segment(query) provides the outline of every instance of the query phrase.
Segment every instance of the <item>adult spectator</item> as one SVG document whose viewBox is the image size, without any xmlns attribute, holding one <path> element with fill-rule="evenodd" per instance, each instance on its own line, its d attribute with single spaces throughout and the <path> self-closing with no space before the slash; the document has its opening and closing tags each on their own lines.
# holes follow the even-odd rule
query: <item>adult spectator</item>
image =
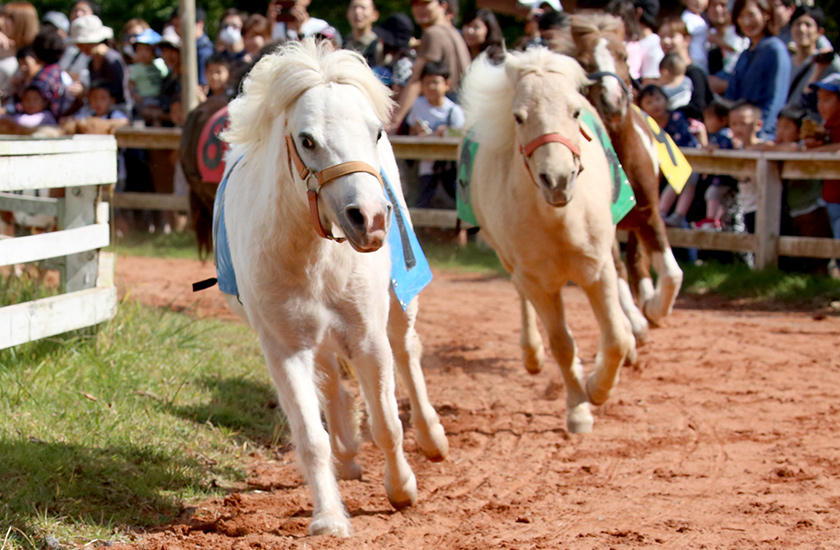
<svg viewBox="0 0 840 550">
<path fill-rule="evenodd" d="M 70 12 L 70 16 L 69 18 L 71 23 L 77 18 L 89 15 L 95 15 L 98 17 L 100 14 L 100 9 L 98 4 L 92 0 L 80 0 L 74 4 Z"/>
<path fill-rule="evenodd" d="M 331 27 L 326 21 L 318 18 L 311 17 L 307 10 L 312 0 L 273 0 L 269 3 L 268 14 L 269 21 L 274 21 L 272 32 L 272 40 L 294 40 L 317 35 L 323 32 L 328 32 Z"/>
<path fill-rule="evenodd" d="M 471 56 L 474 60 L 481 52 L 486 52 L 489 59 L 499 62 L 504 58 L 503 36 L 501 28 L 493 12 L 487 9 L 483 8 L 473 12 L 468 13 L 463 20 L 462 34 Z"/>
<path fill-rule="evenodd" d="M 13 85 L 13 79 L 18 69 L 18 65 L 16 57 L 16 50 L 13 41 L 6 35 L 4 9 L 0 3 L 0 102 L 4 102 L 12 91 Z"/>
<path fill-rule="evenodd" d="M 691 81 L 692 89 L 688 103 L 678 109 L 687 117 L 703 121 L 703 111 L 706 105 L 710 103 L 714 97 L 709 85 L 707 73 L 700 67 L 692 62 L 692 58 L 690 54 L 690 44 L 691 36 L 683 19 L 674 17 L 664 19 L 659 28 L 659 33 L 662 48 L 665 54 L 675 53 L 687 64 L 685 76 Z"/>
<path fill-rule="evenodd" d="M 728 0 L 709 0 L 706 16 L 710 26 L 708 39 L 710 47 L 708 54 L 709 64 L 708 75 L 717 75 L 722 72 L 730 74 L 734 71 L 734 67 L 741 52 L 748 47 L 749 41 L 743 37 L 739 36 L 736 28 L 732 21 L 731 13 Z"/>
<path fill-rule="evenodd" d="M 247 53 L 245 47 L 242 31 L 244 24 L 244 14 L 233 8 L 225 10 L 220 21 L 220 31 L 217 39 L 219 47 L 216 52 L 228 61 L 229 66 L 234 66 L 244 63 L 244 58 Z"/>
<path fill-rule="evenodd" d="M 458 0 L 412 0 L 411 7 L 414 20 L 424 30 L 417 52 L 417 59 L 414 65 L 412 76 L 400 95 L 391 126 L 389 130 L 393 132 L 399 127 L 421 92 L 421 77 L 423 66 L 429 61 L 441 62 L 450 69 L 451 96 L 457 98 L 461 80 L 471 61 L 469 51 L 462 37 L 447 16 L 446 4 Z"/>
<path fill-rule="evenodd" d="M 570 31 L 571 22 L 568 16 L 564 12 L 558 11 L 545 11 L 540 17 L 538 23 L 538 27 L 540 35 L 540 42 L 553 51 L 567 55 L 571 52 L 575 52 L 575 46 Z"/>
<path fill-rule="evenodd" d="M 355 51 L 364 57 L 369 66 L 373 67 L 380 64 L 384 55 L 383 46 L 378 37 L 373 31 L 373 25 L 379 18 L 379 13 L 373 0 L 351 0 L 347 13 L 347 18 L 351 28 L 351 33 L 344 38 L 344 48 Z"/>
<path fill-rule="evenodd" d="M 656 82 L 660 75 L 659 66 L 664 55 L 660 42 L 660 37 L 656 33 L 656 22 L 659 11 L 659 0 L 613 0 L 606 6 L 606 11 L 621 18 L 625 25 L 628 69 L 632 78 L 644 85 Z"/>
<path fill-rule="evenodd" d="M 194 30 L 196 38 L 196 53 L 197 61 L 198 83 L 205 92 L 207 88 L 207 83 L 205 71 L 207 59 L 216 52 L 213 42 L 206 33 L 206 11 L 198 6 L 195 11 L 195 25 Z M 169 20 L 163 31 L 162 35 L 166 33 L 167 29 L 171 28 L 174 33 L 180 37 L 181 29 L 178 7 L 175 7 L 172 11 Z"/>
<path fill-rule="evenodd" d="M 541 35 L 539 24 L 540 19 L 546 14 L 550 12 L 562 12 L 563 8 L 559 0 L 519 0 L 518 5 L 528 9 L 528 13 L 525 24 L 524 35 L 515 45 L 515 49 L 526 49 L 533 46 L 548 46 L 547 42 Z"/>
<path fill-rule="evenodd" d="M 246 18 L 242 30 L 243 39 L 246 53 L 245 60 L 248 63 L 254 63 L 260 57 L 260 53 L 264 46 L 271 41 L 271 27 L 270 23 L 266 17 L 260 14 L 252 14 Z"/>
<path fill-rule="evenodd" d="M 740 56 L 733 74 L 726 87 L 725 96 L 728 100 L 750 102 L 761 109 L 763 125 L 759 135 L 760 140 L 774 140 L 777 117 L 786 102 L 790 79 L 791 65 L 790 57 L 783 42 L 773 34 L 772 20 L 773 12 L 768 0 L 736 0 L 733 9 L 733 14 L 739 33 L 750 40 L 750 46 Z"/>
<path fill-rule="evenodd" d="M 132 106 L 131 97 L 129 90 L 128 71 L 121 54 L 109 45 L 114 36 L 113 29 L 104 25 L 97 15 L 85 15 L 72 21 L 70 29 L 71 38 L 81 51 L 90 57 L 89 72 L 91 81 L 103 81 L 109 83 L 118 108 L 126 112 L 130 112 Z"/>
<path fill-rule="evenodd" d="M 80 95 L 89 84 L 89 76 L 87 68 L 89 59 L 81 53 L 78 47 L 68 41 L 70 20 L 66 15 L 57 11 L 50 11 L 43 15 L 41 22 L 42 28 L 50 28 L 55 30 L 64 43 L 64 53 L 59 61 L 59 65 L 62 71 L 62 79 L 68 91 L 75 96 Z"/>
<path fill-rule="evenodd" d="M 388 16 L 382 24 L 373 28 L 374 33 L 378 36 L 383 46 L 383 59 L 382 63 L 374 67 L 374 71 L 384 83 L 391 88 L 394 94 L 398 95 L 406 85 L 413 74 L 414 52 L 411 47 L 414 31 L 414 26 L 411 20 L 406 14 L 398 12 Z"/>
<path fill-rule="evenodd" d="M 791 34 L 797 50 L 792 54 L 793 75 L 788 97 L 787 107 L 804 110 L 806 116 L 815 120 L 821 119 L 816 107 L 816 92 L 810 88 L 810 84 L 822 80 L 831 74 L 840 72 L 840 58 L 830 49 L 819 51 L 817 47 L 818 39 L 823 36 L 823 27 L 824 15 L 821 9 L 813 7 L 802 6 L 797 8 L 792 18 L 791 25 Z"/>
<path fill-rule="evenodd" d="M 4 32 L 13 47 L 17 49 L 31 45 L 35 37 L 40 30 L 40 25 L 36 8 L 30 2 L 10 2 L 4 6 L 2 14 Z"/>
</svg>

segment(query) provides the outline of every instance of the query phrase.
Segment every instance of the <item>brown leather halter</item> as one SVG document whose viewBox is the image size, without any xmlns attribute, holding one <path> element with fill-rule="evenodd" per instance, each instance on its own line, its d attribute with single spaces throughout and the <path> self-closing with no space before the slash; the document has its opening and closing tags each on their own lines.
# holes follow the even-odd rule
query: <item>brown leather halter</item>
<svg viewBox="0 0 840 550">
<path fill-rule="evenodd" d="M 537 137 L 529 142 L 524 146 L 520 146 L 520 153 L 522 154 L 526 169 L 535 185 L 538 185 L 532 174 L 527 161 L 537 148 L 548 143 L 560 143 L 566 146 L 572 152 L 574 160 L 579 165 L 578 174 L 583 171 L 583 166 L 581 162 L 581 150 L 567 138 L 557 133 L 548 133 Z M 581 133 L 589 142 L 592 138 L 585 132 L 581 125 Z"/>
<path fill-rule="evenodd" d="M 304 164 L 298 153 L 295 142 L 290 134 L 285 137 L 290 163 L 293 163 L 301 179 L 306 184 L 311 219 L 317 233 L 320 237 L 340 242 L 344 242 L 345 238 L 337 238 L 326 232 L 321 223 L 318 204 L 318 197 L 321 187 L 341 177 L 354 173 L 363 172 L 373 175 L 384 189 L 384 184 L 380 174 L 370 165 L 362 161 L 349 161 L 325 168 L 319 171 L 313 171 Z M 315 179 L 316 185 L 311 185 L 311 179 Z"/>
</svg>

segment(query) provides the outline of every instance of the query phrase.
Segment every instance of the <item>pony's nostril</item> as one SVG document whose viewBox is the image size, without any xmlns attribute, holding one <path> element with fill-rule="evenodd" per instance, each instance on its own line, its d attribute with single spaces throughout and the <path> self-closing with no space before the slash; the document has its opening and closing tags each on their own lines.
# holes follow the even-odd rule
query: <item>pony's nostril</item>
<svg viewBox="0 0 840 550">
<path fill-rule="evenodd" d="M 346 214 L 348 219 L 353 226 L 359 228 L 364 228 L 366 224 L 364 215 L 360 209 L 355 207 L 351 207 L 346 209 Z"/>
<path fill-rule="evenodd" d="M 540 181 L 543 186 L 548 189 L 553 189 L 556 185 L 555 179 L 551 176 L 545 173 L 540 173 L 539 176 Z"/>
</svg>

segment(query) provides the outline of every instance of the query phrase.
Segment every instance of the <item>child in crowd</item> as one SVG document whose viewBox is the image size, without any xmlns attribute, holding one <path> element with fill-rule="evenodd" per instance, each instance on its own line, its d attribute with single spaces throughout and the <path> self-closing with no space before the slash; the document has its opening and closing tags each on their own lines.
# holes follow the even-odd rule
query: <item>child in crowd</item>
<svg viewBox="0 0 840 550">
<path fill-rule="evenodd" d="M 113 93 L 112 87 L 108 82 L 100 80 L 92 83 L 87 96 L 87 105 L 80 110 L 73 118 L 78 121 L 93 118 L 103 120 L 110 120 L 115 122 L 100 127 L 107 127 L 111 130 L 102 132 L 84 132 L 87 133 L 113 133 L 113 129 L 122 126 L 128 125 L 129 119 L 126 113 L 116 107 L 116 100 Z"/>
<path fill-rule="evenodd" d="M 680 54 L 672 52 L 665 55 L 660 63 L 660 76 L 659 81 L 663 91 L 668 98 L 668 109 L 672 111 L 688 105 L 691 100 L 694 89 L 692 82 L 686 75 L 687 64 Z"/>
<path fill-rule="evenodd" d="M 643 88 L 639 96 L 639 105 L 647 114 L 651 116 L 664 131 L 669 134 L 678 147 L 701 147 L 701 142 L 692 131 L 690 122 L 681 112 L 668 110 L 668 98 L 660 86 L 653 84 Z M 698 179 L 697 174 L 692 174 L 679 196 L 677 201 L 677 194 L 671 186 L 666 186 L 661 193 L 659 207 L 666 224 L 673 227 L 686 227 L 686 216 L 693 200 Z M 674 214 L 668 215 L 675 202 Z"/>
<path fill-rule="evenodd" d="M 840 151 L 840 73 L 835 73 L 817 82 L 810 85 L 817 93 L 817 109 L 823 120 L 826 140 L 819 149 L 826 151 Z M 840 239 L 840 180 L 833 179 L 824 181 L 823 188 L 823 194 L 835 239 Z"/>
<path fill-rule="evenodd" d="M 163 81 L 168 73 L 168 69 L 165 62 L 157 56 L 156 45 L 161 42 L 161 35 L 152 29 L 146 29 L 135 37 L 134 46 L 135 55 L 134 61 L 129 68 L 129 84 L 133 98 L 139 112 L 148 107 L 158 105 Z"/>
<path fill-rule="evenodd" d="M 832 231 L 822 194 L 823 182 L 818 179 L 806 180 L 797 179 L 793 180 L 783 180 L 783 212 L 781 228 L 782 235 L 824 238 L 832 238 Z M 777 122 L 776 149 L 799 150 L 802 124 L 805 114 L 804 108 L 786 107 L 781 111 Z M 807 271 L 817 271 L 826 272 L 826 261 L 796 257 L 796 260 L 787 262 L 790 266 Z"/>
<path fill-rule="evenodd" d="M 407 117 L 411 135 L 446 135 L 450 129 L 460 129 L 466 124 L 463 109 L 445 96 L 450 88 L 450 71 L 446 64 L 435 62 L 427 62 L 422 69 L 421 78 L 422 96 L 417 99 Z M 417 207 L 431 207 L 439 183 L 446 192 L 451 206 L 454 206 L 455 188 L 455 170 L 451 163 L 427 161 L 421 161 L 419 168 L 420 191 L 417 203 Z"/>
<path fill-rule="evenodd" d="M 709 182 L 704 196 L 706 203 L 706 218 L 691 225 L 696 229 L 718 231 L 732 226 L 736 209 L 737 181 L 728 176 L 708 175 L 703 177 Z M 716 99 L 704 109 L 704 119 L 708 137 L 708 148 L 713 149 L 733 149 L 732 139 L 733 135 L 729 125 L 730 104 L 724 100 Z"/>
<path fill-rule="evenodd" d="M 230 96 L 234 93 L 230 88 L 230 64 L 229 57 L 218 53 L 212 55 L 207 59 L 205 72 L 208 85 L 208 92 L 207 97 L 222 95 Z"/>
<path fill-rule="evenodd" d="M 47 125 L 56 125 L 57 122 L 49 108 L 50 103 L 46 96 L 46 93 L 37 83 L 32 83 L 24 90 L 21 101 L 22 111 L 11 115 L 7 115 L 8 120 L 22 128 L 29 129 Z"/>
<path fill-rule="evenodd" d="M 702 68 L 705 72 L 709 71 L 707 44 L 709 33 L 709 26 L 704 16 L 710 0 L 683 0 L 682 3 L 686 9 L 681 13 L 681 18 L 685 24 L 691 36 L 691 40 L 689 44 L 689 53 L 692 63 Z"/>
<path fill-rule="evenodd" d="M 761 108 L 752 103 L 744 101 L 735 104 L 731 109 L 729 120 L 733 135 L 733 146 L 738 149 L 756 149 L 766 142 L 758 137 L 763 127 L 762 114 Z M 758 205 L 758 189 L 756 184 L 750 176 L 738 181 L 738 200 L 740 208 L 743 213 L 745 228 L 748 233 L 753 233 L 755 229 L 755 218 Z"/>
<path fill-rule="evenodd" d="M 21 102 L 25 91 L 29 86 L 34 76 L 43 68 L 43 64 L 37 59 L 31 46 L 25 46 L 17 50 L 16 55 L 18 66 L 18 70 L 13 79 L 11 89 L 11 98 L 4 105 L 3 113 L 7 113 L 12 114 L 16 112 L 22 112 L 22 107 Z"/>
</svg>

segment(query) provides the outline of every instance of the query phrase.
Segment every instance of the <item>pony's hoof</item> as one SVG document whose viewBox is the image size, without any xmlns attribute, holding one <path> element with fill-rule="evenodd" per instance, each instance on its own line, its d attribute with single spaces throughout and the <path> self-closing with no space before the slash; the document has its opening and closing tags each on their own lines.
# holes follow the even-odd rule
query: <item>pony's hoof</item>
<svg viewBox="0 0 840 550">
<path fill-rule="evenodd" d="M 529 350 L 527 351 L 523 350 L 523 362 L 528 373 L 534 375 L 539 374 L 543 370 L 545 355 L 544 349 L 540 346 L 534 351 Z"/>
<path fill-rule="evenodd" d="M 570 433 L 591 433 L 593 428 L 593 418 L 591 412 L 589 403 L 582 403 L 570 409 L 567 416 L 567 428 Z"/>
<path fill-rule="evenodd" d="M 331 535 L 341 537 L 349 537 L 353 532 L 352 527 L 348 519 L 342 515 L 338 517 L 330 515 L 325 515 L 321 517 L 314 518 L 310 526 L 309 531 L 312 536 L 327 535 Z"/>
<path fill-rule="evenodd" d="M 628 351 L 626 356 L 624 364 L 627 365 L 635 365 L 638 359 L 638 353 L 635 347 Z"/>
<path fill-rule="evenodd" d="M 402 487 L 396 490 L 386 485 L 386 490 L 390 504 L 398 511 L 405 509 L 415 504 L 417 500 L 417 485 L 415 476 L 412 472 L 410 477 Z"/>
<path fill-rule="evenodd" d="M 430 429 L 428 434 L 424 434 L 419 431 L 417 432 L 418 443 L 427 459 L 433 462 L 441 462 L 448 456 L 449 446 L 448 441 L 443 427 L 439 422 Z"/>
<path fill-rule="evenodd" d="M 344 480 L 360 480 L 362 477 L 362 469 L 353 459 L 345 463 L 335 462 L 335 473 L 338 478 Z"/>
</svg>

